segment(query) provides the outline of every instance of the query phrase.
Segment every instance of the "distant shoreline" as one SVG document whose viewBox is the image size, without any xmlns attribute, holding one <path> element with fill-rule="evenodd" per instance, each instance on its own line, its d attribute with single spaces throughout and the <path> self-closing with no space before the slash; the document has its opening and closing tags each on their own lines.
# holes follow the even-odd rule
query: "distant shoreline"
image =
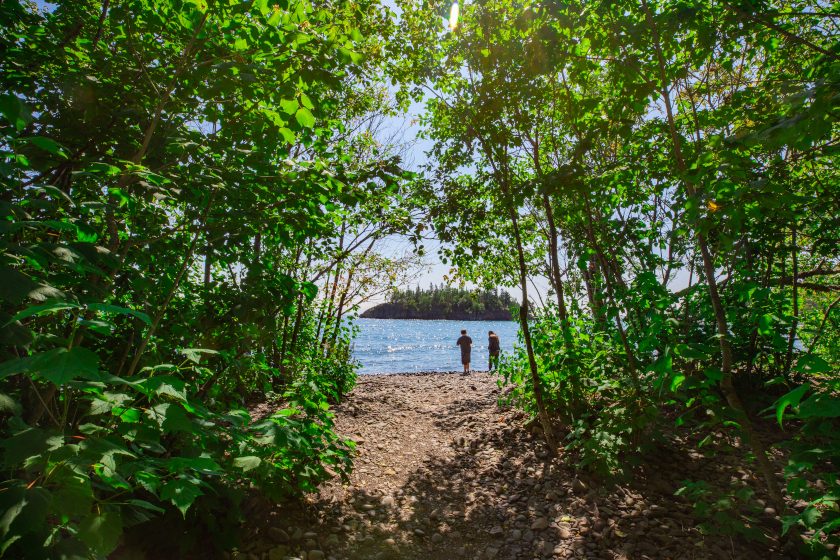
<svg viewBox="0 0 840 560">
<path fill-rule="evenodd" d="M 358 318 L 373 319 L 418 320 L 476 321 L 514 321 L 509 310 L 505 309 L 486 311 L 479 313 L 429 311 L 425 312 L 407 308 L 402 305 L 390 303 L 383 303 L 370 308 L 360 314 Z"/>
<path fill-rule="evenodd" d="M 490 319 L 480 318 L 474 319 L 452 318 L 416 318 L 394 317 L 367 317 L 360 315 L 359 318 L 365 319 L 388 320 L 424 321 L 457 321 L 480 322 L 478 321 L 493 322 L 500 321 L 513 322 L 513 319 Z"/>
</svg>

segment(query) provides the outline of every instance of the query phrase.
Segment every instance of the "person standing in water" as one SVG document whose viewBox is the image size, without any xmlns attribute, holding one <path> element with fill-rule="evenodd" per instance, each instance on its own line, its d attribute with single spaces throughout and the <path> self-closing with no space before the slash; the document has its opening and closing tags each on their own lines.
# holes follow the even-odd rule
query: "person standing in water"
<svg viewBox="0 0 840 560">
<path fill-rule="evenodd" d="M 489 344 L 488 348 L 489 352 L 489 362 L 488 371 L 492 371 L 494 362 L 496 365 L 497 370 L 498 368 L 498 361 L 500 353 L 500 340 L 497 334 L 496 334 L 491 330 L 489 333 Z"/>
<path fill-rule="evenodd" d="M 461 347 L 461 360 L 464 367 L 464 374 L 469 373 L 469 366 L 471 359 L 471 351 L 472 341 L 470 337 L 466 335 L 466 329 L 462 329 L 461 334 L 462 336 L 457 340 L 456 345 Z"/>
</svg>

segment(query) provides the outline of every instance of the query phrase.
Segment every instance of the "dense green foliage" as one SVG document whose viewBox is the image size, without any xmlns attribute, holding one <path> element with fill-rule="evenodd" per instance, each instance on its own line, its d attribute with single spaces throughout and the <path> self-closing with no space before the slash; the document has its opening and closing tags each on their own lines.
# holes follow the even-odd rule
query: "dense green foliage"
<svg viewBox="0 0 840 560">
<path fill-rule="evenodd" d="M 352 334 L 342 321 L 362 300 L 410 277 L 414 257 L 391 259 L 376 253 L 377 240 L 400 234 L 436 237 L 459 279 L 480 285 L 480 297 L 465 300 L 462 291 L 398 292 L 394 298 L 421 305 L 490 305 L 491 288 L 519 286 L 522 348 L 501 366 L 514 400 L 541 420 L 550 449 L 558 449 L 552 427 L 560 422 L 570 435 L 560 444 L 603 476 L 623 477 L 666 429 L 660 410 L 678 411 L 678 425 L 739 438 L 748 445 L 765 481 L 731 491 L 689 479 L 682 491 L 708 519 L 702 530 L 762 538 L 761 526 L 738 506 L 761 496 L 776 508 L 789 535 L 809 529 L 811 537 L 789 544 L 819 558 L 840 542 L 840 296 L 840 190 L 837 185 L 840 132 L 840 10 L 824 3 L 633 0 L 576 4 L 483 0 L 463 6 L 460 24 L 450 33 L 440 22 L 449 5 L 405 0 L 400 21 L 375 1 L 322 3 L 215 0 L 59 1 L 47 12 L 24 0 L 0 2 L 0 233 L 0 403 L 3 471 L 0 484 L 0 554 L 12 558 L 83 558 L 112 553 L 125 533 L 157 523 L 158 541 L 193 549 L 204 530 L 217 547 L 236 547 L 240 499 L 252 490 L 277 500 L 307 492 L 351 468 L 352 444 L 335 435 L 328 403 L 353 386 Z M 434 144 L 427 173 L 410 184 L 390 143 L 381 144 L 365 124 L 370 111 L 390 112 L 428 93 L 422 133 Z M 782 494 L 765 446 L 752 426 L 762 414 L 790 433 L 786 496 Z M 282 404 L 269 418 L 250 419 L 244 400 L 269 396 Z M 374 77 L 384 67 L 400 91 L 394 103 Z M 550 301 L 536 306 L 529 286 L 550 284 Z"/>
<path fill-rule="evenodd" d="M 490 311 L 503 311 L 518 310 L 519 305 L 506 290 L 496 291 L 481 291 L 477 293 L 445 285 L 437 286 L 432 285 L 428 290 L 424 290 L 418 285 L 415 289 L 395 290 L 389 294 L 389 302 L 400 306 L 406 309 L 427 313 L 451 314 L 455 313 L 472 314 L 479 314 Z"/>
<path fill-rule="evenodd" d="M 502 367 L 507 381 L 516 383 L 515 399 L 541 419 L 549 446 L 555 449 L 552 418 L 570 433 L 562 445 L 604 476 L 627 476 L 635 461 L 667 428 L 659 420 L 662 407 L 681 412 L 678 425 L 695 429 L 714 426 L 748 443 L 765 481 L 751 488 L 782 513 L 785 527 L 804 527 L 817 536 L 790 544 L 821 558 L 840 542 L 840 481 L 839 378 L 840 212 L 837 177 L 840 107 L 838 7 L 814 2 L 676 2 L 665 0 L 572 3 L 489 0 L 463 5 L 455 31 L 445 32 L 435 14 L 446 15 L 447 6 L 405 1 L 393 76 L 417 85 L 403 94 L 431 93 L 423 129 L 434 145 L 433 179 L 417 186 L 436 235 L 446 243 L 442 253 L 464 279 L 483 286 L 518 285 L 529 302 L 531 278 L 543 278 L 552 285 L 551 302 L 532 323 L 522 320 L 521 352 Z M 786 497 L 781 492 L 766 448 L 752 426 L 756 415 L 763 413 L 791 434 Z M 738 531 L 761 539 L 760 526 L 737 513 L 741 495 L 702 526 L 709 533 Z M 719 494 L 689 484 L 683 492 L 696 499 Z"/>
<path fill-rule="evenodd" d="M 377 64 L 375 38 L 390 24 L 387 12 L 374 2 L 317 4 L 190 0 L 62 1 L 42 12 L 32 3 L 7 0 L 0 5 L 0 113 L 2 245 L 0 249 L 0 402 L 3 474 L 0 481 L 0 555 L 11 558 L 82 558 L 110 554 L 121 541 L 120 535 L 162 513 L 170 520 L 157 525 L 158 538 L 143 545 L 189 549 L 211 543 L 225 549 L 238 545 L 239 502 L 246 492 L 259 491 L 274 501 L 312 491 L 323 481 L 349 472 L 353 445 L 334 434 L 329 402 L 351 387 L 356 370 L 348 351 L 351 333 L 341 327 L 341 313 L 359 302 L 344 296 L 361 261 L 366 275 L 359 296 L 388 263 L 366 251 L 364 262 L 352 255 L 357 248 L 404 227 L 395 192 L 402 175 L 395 159 L 352 123 L 372 109 L 384 107 L 382 88 L 361 77 Z M 279 399 L 279 413 L 252 420 L 243 404 L 254 395 Z"/>
</svg>

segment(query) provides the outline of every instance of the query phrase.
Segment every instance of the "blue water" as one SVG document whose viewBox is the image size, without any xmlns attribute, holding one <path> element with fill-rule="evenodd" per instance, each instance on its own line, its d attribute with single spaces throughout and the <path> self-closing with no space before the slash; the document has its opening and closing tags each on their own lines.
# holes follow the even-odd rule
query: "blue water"
<svg viewBox="0 0 840 560">
<path fill-rule="evenodd" d="M 502 353 L 511 353 L 517 340 L 518 323 L 511 321 L 467 321 L 358 319 L 353 322 L 359 327 L 360 331 L 355 341 L 354 358 L 362 364 L 360 374 L 397 373 L 423 371 L 463 371 L 460 359 L 460 348 L 454 345 L 460 336 L 460 330 L 465 328 L 473 341 L 470 368 L 476 370 L 488 370 L 488 331 L 492 330 L 499 335 Z"/>
</svg>

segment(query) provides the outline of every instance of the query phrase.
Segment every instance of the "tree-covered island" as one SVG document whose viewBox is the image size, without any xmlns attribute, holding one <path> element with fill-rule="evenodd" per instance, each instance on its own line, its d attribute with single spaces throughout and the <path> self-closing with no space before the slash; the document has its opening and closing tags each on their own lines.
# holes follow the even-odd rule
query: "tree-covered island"
<svg viewBox="0 0 840 560">
<path fill-rule="evenodd" d="M 506 290 L 475 292 L 443 285 L 438 287 L 431 284 L 428 290 L 421 289 L 419 285 L 413 290 L 394 290 L 389 297 L 389 301 L 375 306 L 363 312 L 360 318 L 389 319 L 409 319 L 477 321 L 482 320 L 509 321 L 518 314 L 519 305 Z"/>
</svg>

